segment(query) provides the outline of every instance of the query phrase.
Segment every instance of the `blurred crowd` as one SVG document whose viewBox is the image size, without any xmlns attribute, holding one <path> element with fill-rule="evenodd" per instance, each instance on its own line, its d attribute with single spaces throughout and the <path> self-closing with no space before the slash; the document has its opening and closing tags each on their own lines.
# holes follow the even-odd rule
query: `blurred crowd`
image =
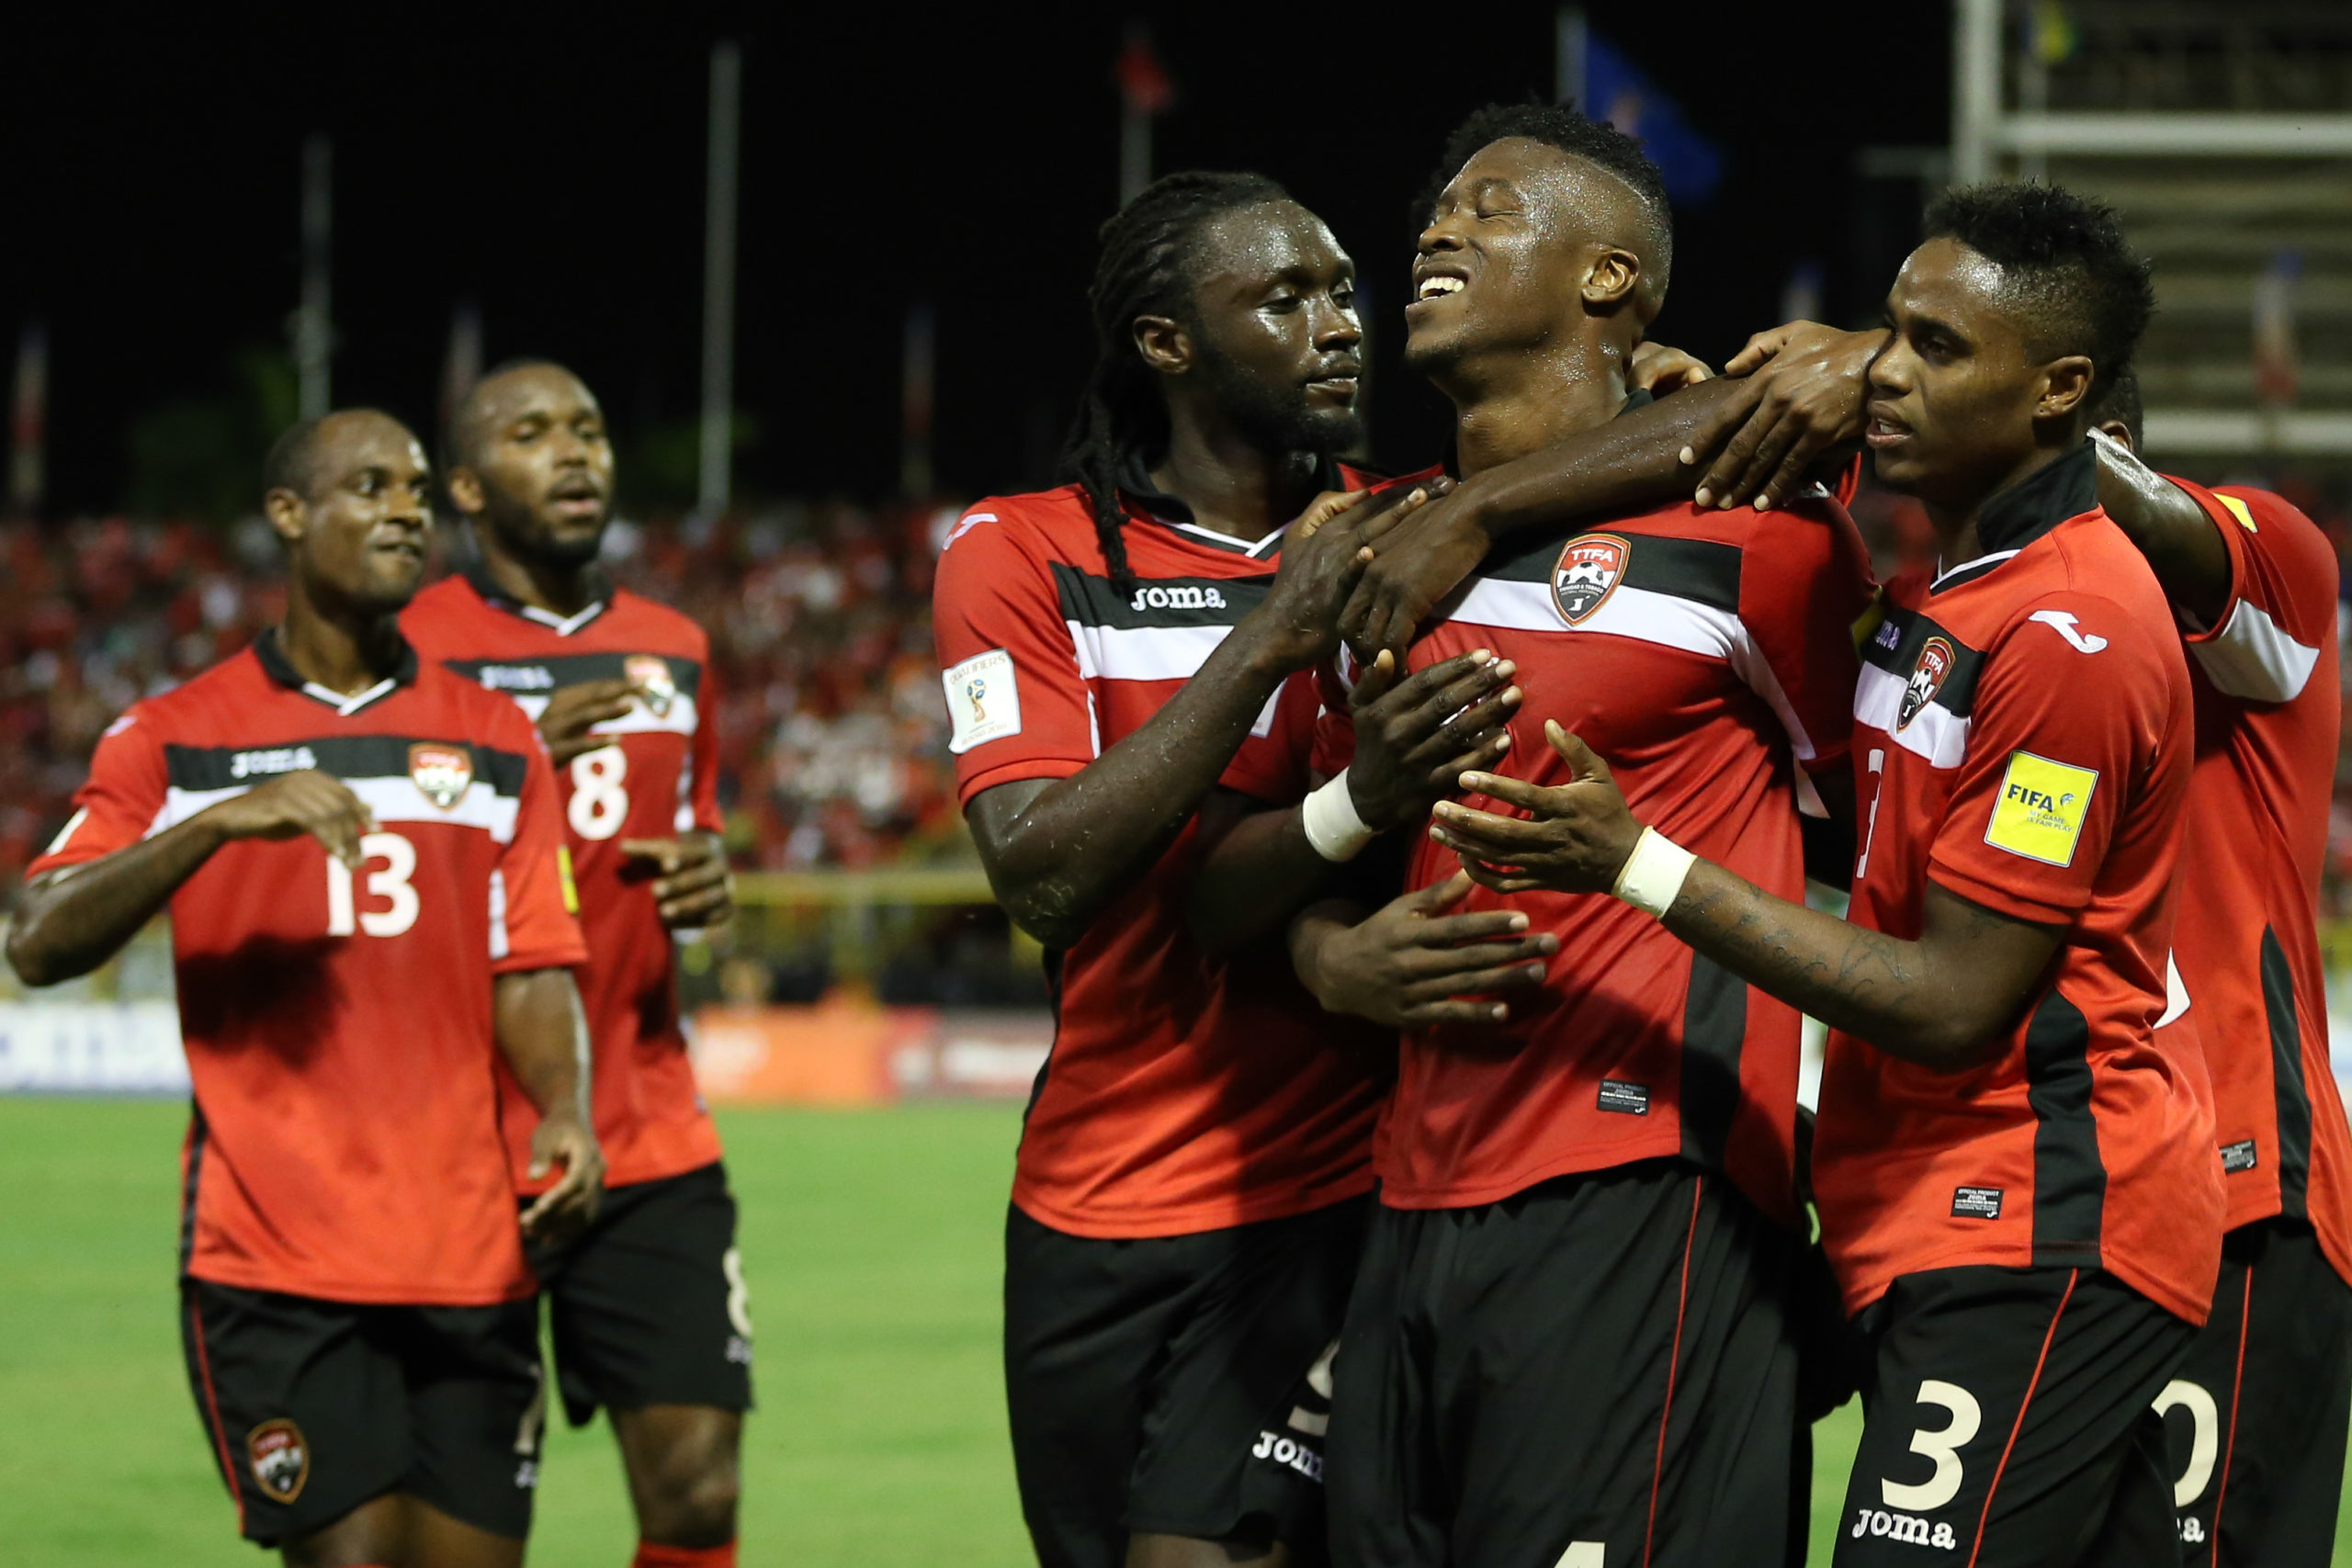
<svg viewBox="0 0 2352 1568">
<path fill-rule="evenodd" d="M 871 508 L 833 502 L 788 503 L 714 522 L 676 518 L 616 522 L 608 538 L 608 566 L 620 583 L 684 610 L 710 632 L 719 693 L 720 791 L 737 864 L 759 869 L 860 868 L 968 853 L 957 819 L 946 717 L 928 620 L 933 563 L 957 510 L 939 502 Z M 0 522 L 0 887 L 13 888 L 24 866 L 62 823 L 96 739 L 119 712 L 238 649 L 282 612 L 277 544 L 258 517 L 227 529 L 107 517 L 51 525 Z M 1883 573 L 1932 561 L 1933 537 L 1916 502 L 1865 488 L 1854 508 Z M 2352 915 L 2352 752 L 2346 752 L 2330 859 L 2329 913 Z M 2351 551 L 2344 510 L 2335 495 L 2288 479 L 2279 487 Z M 461 564 L 469 547 L 460 531 L 447 530 L 437 544 L 436 571 Z"/>
</svg>

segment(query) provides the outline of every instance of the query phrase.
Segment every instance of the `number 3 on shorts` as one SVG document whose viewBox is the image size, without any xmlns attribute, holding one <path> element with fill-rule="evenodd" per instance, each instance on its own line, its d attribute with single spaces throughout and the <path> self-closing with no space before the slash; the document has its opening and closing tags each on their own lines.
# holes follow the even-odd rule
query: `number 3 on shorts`
<svg viewBox="0 0 2352 1568">
<path fill-rule="evenodd" d="M 1963 1468 L 1957 1451 L 1977 1435 L 1982 1421 L 1980 1404 L 1967 1390 L 1952 1383 L 1930 1379 L 1921 1382 L 1916 1403 L 1941 1406 L 1951 1417 L 1941 1429 L 1917 1428 L 1909 1445 L 1910 1451 L 1934 1460 L 1935 1472 L 1925 1483 L 1910 1485 L 1882 1479 L 1882 1494 L 1886 1507 L 1917 1514 L 1941 1508 L 1956 1495 L 1962 1483 Z"/>
</svg>

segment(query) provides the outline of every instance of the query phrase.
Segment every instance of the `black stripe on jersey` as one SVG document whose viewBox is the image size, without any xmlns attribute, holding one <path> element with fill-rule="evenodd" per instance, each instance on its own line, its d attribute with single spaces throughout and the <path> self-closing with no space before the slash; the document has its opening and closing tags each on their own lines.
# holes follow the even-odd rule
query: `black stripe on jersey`
<svg viewBox="0 0 2352 1568">
<path fill-rule="evenodd" d="M 186 1168 L 183 1186 L 183 1209 L 178 1244 L 178 1258 L 181 1274 L 185 1276 L 192 1258 L 199 1180 L 203 1158 L 209 1141 L 209 1128 L 199 1102 L 191 1098 L 191 1122 L 186 1155 Z"/>
<path fill-rule="evenodd" d="M 1123 594 L 1107 580 L 1058 561 L 1049 563 L 1065 618 L 1080 626 L 1121 629 L 1236 626 L 1266 597 L 1273 580 L 1272 574 L 1236 579 L 1191 577 L 1138 578 L 1132 592 Z"/>
<path fill-rule="evenodd" d="M 168 742 L 164 748 L 169 785 L 196 792 L 262 784 L 283 773 L 312 768 L 342 779 L 409 776 L 411 769 L 410 748 L 415 744 L 463 748 L 471 754 L 474 779 L 490 784 L 499 796 L 519 797 L 526 769 L 526 757 L 472 742 L 386 735 L 325 737 L 277 742 L 266 747 L 195 747 Z"/>
<path fill-rule="evenodd" d="M 1926 615 L 1888 604 L 1876 630 L 1865 640 L 1860 651 L 1863 661 L 1907 681 L 1917 665 L 1921 652 L 1930 638 L 1940 637 L 1953 649 L 1954 664 L 1931 700 L 1959 717 L 1970 716 L 1974 692 L 1986 655 L 1970 646 Z"/>
<path fill-rule="evenodd" d="M 1629 547 L 1622 585 L 1672 595 L 1736 615 L 1739 607 L 1742 557 L 1741 547 L 1718 542 L 1633 533 L 1617 534 Z M 1491 555 L 1475 575 L 1497 581 L 1550 583 L 1565 543 L 1589 534 L 1613 532 L 1603 525 L 1545 531 L 1544 543 Z"/>
<path fill-rule="evenodd" d="M 1722 1169 L 1732 1122 L 1741 1100 L 1741 1058 L 1747 1024 L 1748 987 L 1743 980 L 1705 956 L 1694 953 L 1686 998 L 1682 1042 L 1682 1072 L 1679 1097 L 1683 1156 L 1709 1169 Z"/>
<path fill-rule="evenodd" d="M 2302 1066 L 2299 1021 L 2289 964 L 2274 930 L 2266 924 L 2261 943 L 2259 964 L 2273 1062 L 2279 1188 L 2282 1215 L 2300 1220 L 2308 1218 L 2307 1190 L 2312 1132 L 2312 1108 Z"/>
<path fill-rule="evenodd" d="M 2037 1119 L 2034 1152 L 2033 1264 L 2038 1267 L 2088 1268 L 2099 1266 L 2104 1201 L 2108 1178 L 2100 1156 L 2093 1105 L 2094 1074 L 2088 1060 L 2089 1026 L 2079 1009 L 2053 988 L 2037 1007 L 2028 1026 L 2025 1045 L 2029 1103 Z"/>
<path fill-rule="evenodd" d="M 662 657 L 678 692 L 691 695 L 698 692 L 701 666 L 697 660 L 673 656 L 635 654 L 616 651 L 508 659 L 453 659 L 442 660 L 447 669 L 471 682 L 510 695 L 547 695 L 563 687 L 589 682 L 626 678 L 628 660 L 648 657 Z"/>
</svg>

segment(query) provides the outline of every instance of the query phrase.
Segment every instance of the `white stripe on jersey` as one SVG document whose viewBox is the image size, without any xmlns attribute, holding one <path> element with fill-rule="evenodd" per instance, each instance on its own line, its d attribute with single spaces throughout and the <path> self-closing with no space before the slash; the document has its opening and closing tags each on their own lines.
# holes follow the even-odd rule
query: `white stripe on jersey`
<svg viewBox="0 0 2352 1568">
<path fill-rule="evenodd" d="M 1144 681 L 1190 680 L 1232 629 L 1223 626 L 1124 627 L 1089 626 L 1075 621 L 1066 622 L 1077 651 L 1080 678 Z"/>
<path fill-rule="evenodd" d="M 1897 744 L 1928 760 L 1933 768 L 1957 768 L 1964 756 L 1972 721 L 1931 702 L 1921 707 L 1908 725 L 1898 728 L 1902 701 L 1908 683 L 1905 679 L 1875 665 L 1864 663 L 1859 678 L 1855 704 L 1855 721 L 1883 730 Z"/>
<path fill-rule="evenodd" d="M 2230 696 L 2264 703 L 2284 703 L 2299 695 L 2308 682 L 2319 656 L 2319 649 L 2295 641 L 2272 617 L 2250 601 L 2242 597 L 2219 635 L 2190 647 L 2213 687 Z"/>
<path fill-rule="evenodd" d="M 2177 965 L 2174 953 L 2168 950 L 2166 963 L 2166 1008 L 2154 1027 L 2162 1028 L 2173 1022 L 2190 1010 L 2191 1000 Z"/>
<path fill-rule="evenodd" d="M 368 807 L 378 825 L 408 820 L 483 829 L 500 844 L 513 841 L 519 804 L 514 798 L 500 796 L 488 783 L 476 779 L 462 796 L 446 811 L 423 794 L 413 780 L 404 775 L 340 780 Z M 188 790 L 175 785 L 167 789 L 165 803 L 143 835 L 148 838 L 190 818 L 217 803 L 241 795 L 255 786 L 250 783 L 209 790 Z"/>
<path fill-rule="evenodd" d="M 510 952 L 510 941 L 507 924 L 507 894 L 502 870 L 492 869 L 489 882 L 489 956 L 493 962 L 504 959 Z"/>
<path fill-rule="evenodd" d="M 1676 595 L 1619 584 L 1587 619 L 1572 626 L 1564 620 L 1549 583 L 1480 580 L 1447 616 L 1448 623 L 1535 632 L 1615 635 L 1724 660 L 1740 679 L 1767 702 L 1781 723 L 1799 761 L 1810 761 L 1816 752 L 1778 679 L 1742 620 L 1735 614 Z"/>
<path fill-rule="evenodd" d="M 657 716 L 639 700 L 619 717 L 594 725 L 588 733 L 603 735 L 656 732 L 692 736 L 699 720 L 695 699 L 682 693 L 672 698 L 664 714 Z M 509 693 L 510 697 L 536 725 L 550 700 L 548 694 Z"/>
</svg>

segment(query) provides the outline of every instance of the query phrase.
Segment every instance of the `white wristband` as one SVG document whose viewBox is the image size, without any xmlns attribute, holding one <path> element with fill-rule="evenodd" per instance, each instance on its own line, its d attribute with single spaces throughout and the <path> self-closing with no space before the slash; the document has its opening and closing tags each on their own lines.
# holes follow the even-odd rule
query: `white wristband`
<svg viewBox="0 0 2352 1568">
<path fill-rule="evenodd" d="M 1646 826 L 1620 872 L 1612 890 L 1614 897 L 1660 919 L 1671 907 L 1697 857 Z"/>
<path fill-rule="evenodd" d="M 1376 836 L 1374 830 L 1363 822 L 1354 807 L 1349 790 L 1346 769 L 1306 797 L 1301 807 L 1301 820 L 1306 838 L 1318 855 L 1329 862 L 1351 861 Z"/>
</svg>

